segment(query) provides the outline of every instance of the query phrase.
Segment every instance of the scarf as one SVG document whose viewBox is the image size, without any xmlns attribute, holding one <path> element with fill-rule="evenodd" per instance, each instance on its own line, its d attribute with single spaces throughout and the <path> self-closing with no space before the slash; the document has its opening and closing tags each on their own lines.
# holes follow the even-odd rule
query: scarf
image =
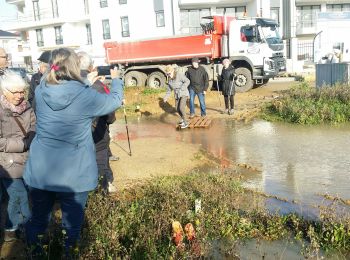
<svg viewBox="0 0 350 260">
<path fill-rule="evenodd" d="M 25 100 L 23 100 L 23 102 L 16 106 L 12 104 L 8 101 L 4 95 L 1 95 L 0 98 L 0 103 L 3 108 L 3 109 L 7 109 L 11 111 L 20 115 L 25 111 L 26 111 L 27 107 L 27 101 Z"/>
</svg>

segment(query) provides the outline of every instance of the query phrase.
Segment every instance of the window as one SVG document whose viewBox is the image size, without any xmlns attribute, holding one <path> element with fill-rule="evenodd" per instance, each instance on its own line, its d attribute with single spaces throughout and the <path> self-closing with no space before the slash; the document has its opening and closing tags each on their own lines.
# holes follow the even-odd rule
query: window
<svg viewBox="0 0 350 260">
<path fill-rule="evenodd" d="M 350 11 L 350 4 L 327 4 L 326 9 L 328 10 L 326 11 L 337 12 L 346 11 Z"/>
<path fill-rule="evenodd" d="M 59 17 L 58 8 L 57 0 L 51 0 L 52 10 L 53 18 L 55 18 Z"/>
<path fill-rule="evenodd" d="M 240 6 L 242 7 L 232 7 L 216 8 L 216 14 L 219 15 L 233 16 L 238 17 L 242 17 L 244 16 L 246 11 L 246 7 L 244 6 Z"/>
<path fill-rule="evenodd" d="M 298 29 L 307 28 L 312 28 L 316 26 L 316 22 L 317 14 L 321 11 L 321 7 L 318 5 L 311 5 L 306 6 L 297 6 L 297 25 Z"/>
<path fill-rule="evenodd" d="M 103 8 L 108 7 L 108 1 L 106 0 L 100 0 L 100 7 Z"/>
<path fill-rule="evenodd" d="M 157 12 L 156 13 L 156 23 L 157 27 L 163 27 L 165 26 L 164 11 L 159 11 Z"/>
<path fill-rule="evenodd" d="M 103 39 L 105 39 L 106 40 L 111 38 L 110 33 L 110 29 L 109 20 L 107 19 L 103 20 L 102 19 L 103 33 Z"/>
<path fill-rule="evenodd" d="M 241 28 L 241 41 L 244 42 L 258 42 L 260 41 L 259 37 L 260 38 L 255 26 L 245 26 Z"/>
<path fill-rule="evenodd" d="M 180 14 L 181 26 L 181 32 L 186 34 L 187 33 L 197 33 L 202 32 L 202 30 L 200 24 L 204 22 L 209 22 L 201 18 L 203 17 L 210 16 L 210 9 L 192 9 L 190 10 L 181 10 Z"/>
<path fill-rule="evenodd" d="M 127 4 L 127 0 L 119 0 L 119 4 Z"/>
<path fill-rule="evenodd" d="M 40 14 L 39 3 L 38 1 L 40 0 L 33 0 L 33 7 L 34 19 L 35 21 L 39 21 L 40 19 Z"/>
<path fill-rule="evenodd" d="M 37 45 L 39 47 L 45 46 L 44 45 L 43 36 L 42 29 L 36 29 Z"/>
<path fill-rule="evenodd" d="M 279 8 L 271 8 L 270 11 L 270 18 L 276 20 L 278 24 L 279 22 L 280 24 L 279 13 Z"/>
<path fill-rule="evenodd" d="M 56 45 L 64 44 L 63 43 L 62 28 L 61 26 L 57 26 L 53 28 L 55 29 L 55 35 Z"/>
<path fill-rule="evenodd" d="M 90 24 L 86 24 L 87 41 L 87 44 L 90 45 L 92 44 L 92 37 L 91 30 L 91 26 Z"/>
<path fill-rule="evenodd" d="M 122 33 L 122 37 L 129 37 L 130 35 L 129 28 L 129 24 L 128 17 L 126 16 L 122 17 L 121 18 L 121 23 Z"/>
</svg>

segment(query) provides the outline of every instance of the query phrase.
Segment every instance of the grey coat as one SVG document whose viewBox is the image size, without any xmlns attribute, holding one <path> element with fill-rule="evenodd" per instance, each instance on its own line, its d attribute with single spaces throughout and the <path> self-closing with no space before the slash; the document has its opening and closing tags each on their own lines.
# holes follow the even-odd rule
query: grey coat
<svg viewBox="0 0 350 260">
<path fill-rule="evenodd" d="M 188 87 L 190 83 L 190 81 L 184 74 L 180 72 L 176 72 L 176 74 L 175 79 L 170 79 L 168 83 L 168 89 L 166 94 L 164 98 L 166 99 L 171 95 L 171 91 L 173 90 L 175 99 L 178 99 L 182 97 L 189 97 L 189 94 Z"/>
<path fill-rule="evenodd" d="M 0 178 L 21 178 L 23 174 L 24 168 L 25 163 L 27 159 L 27 152 L 29 149 L 30 144 L 35 134 L 35 126 L 36 120 L 35 115 L 33 109 L 28 106 L 26 110 L 20 115 L 9 110 L 5 109 L 0 105 Z M 18 118 L 27 134 L 25 137 L 20 128 L 14 119 L 14 116 Z"/>
</svg>

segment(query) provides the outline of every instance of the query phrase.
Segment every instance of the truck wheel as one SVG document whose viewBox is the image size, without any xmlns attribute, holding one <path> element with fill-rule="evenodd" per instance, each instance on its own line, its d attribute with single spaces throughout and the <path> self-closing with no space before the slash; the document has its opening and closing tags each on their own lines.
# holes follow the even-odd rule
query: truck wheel
<svg viewBox="0 0 350 260">
<path fill-rule="evenodd" d="M 149 74 L 147 81 L 147 85 L 151 88 L 158 88 L 165 87 L 166 82 L 166 78 L 164 74 L 163 73 L 159 71 L 156 71 Z"/>
<path fill-rule="evenodd" d="M 252 79 L 252 75 L 250 70 L 244 67 L 240 67 L 235 70 L 237 77 L 236 81 L 235 79 L 236 88 L 236 92 L 246 92 L 252 89 L 254 84 L 253 80 Z"/>
<path fill-rule="evenodd" d="M 125 76 L 125 86 L 128 87 L 140 87 L 145 86 L 146 80 L 146 74 L 141 72 L 135 71 L 129 71 Z"/>
</svg>

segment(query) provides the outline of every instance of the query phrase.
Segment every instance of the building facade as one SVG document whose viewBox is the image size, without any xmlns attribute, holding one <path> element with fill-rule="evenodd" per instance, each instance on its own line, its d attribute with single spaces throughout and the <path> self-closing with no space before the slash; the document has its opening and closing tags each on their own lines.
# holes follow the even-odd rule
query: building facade
<svg viewBox="0 0 350 260">
<path fill-rule="evenodd" d="M 64 46 L 86 51 L 92 54 L 96 61 L 96 65 L 102 64 L 104 60 L 104 54 L 103 43 L 107 41 L 129 41 L 186 34 L 201 33 L 200 23 L 206 20 L 202 17 L 213 15 L 254 16 L 270 17 L 279 21 L 281 25 L 281 32 L 286 42 L 286 56 L 295 62 L 302 64 L 308 61 L 312 61 L 312 38 L 317 34 L 316 19 L 318 12 L 325 11 L 341 11 L 350 10 L 350 1 L 332 0 L 200 0 L 67 0 L 6 0 L 7 3 L 16 5 L 18 12 L 18 19 L 7 30 L 19 32 L 24 44 L 30 47 L 30 52 L 23 53 L 23 57 L 31 56 L 34 62 L 42 51 Z"/>
</svg>

